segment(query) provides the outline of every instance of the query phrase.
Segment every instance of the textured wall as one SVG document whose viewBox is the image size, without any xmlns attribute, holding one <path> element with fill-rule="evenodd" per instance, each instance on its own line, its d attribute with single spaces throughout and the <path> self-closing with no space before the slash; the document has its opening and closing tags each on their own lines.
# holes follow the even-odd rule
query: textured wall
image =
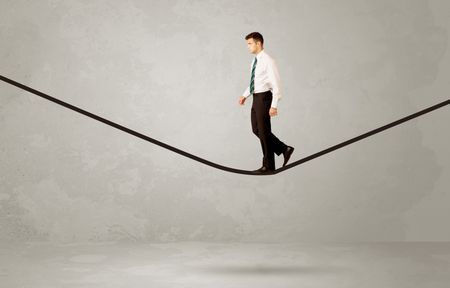
<svg viewBox="0 0 450 288">
<path fill-rule="evenodd" d="M 242 108 L 236 103 L 249 81 L 249 66 L 253 55 L 249 54 L 244 36 L 253 31 L 260 31 L 265 39 L 265 49 L 278 62 L 284 97 L 279 103 L 279 115 L 272 119 L 273 132 L 282 140 L 295 148 L 293 161 L 402 117 L 448 98 L 450 67 L 449 43 L 450 5 L 448 1 L 403 0 L 283 1 L 2 1 L 0 5 L 0 73 L 73 104 L 214 162 L 242 169 L 258 169 L 261 163 L 261 148 L 258 140 L 251 131 L 250 118 L 251 97 Z M 445 222 L 450 216 L 450 162 L 449 107 L 441 109 L 274 176 L 256 177 L 231 174 L 192 161 L 2 82 L 0 88 L 0 239 L 50 240 L 55 241 L 136 240 L 166 241 L 187 240 L 281 241 L 338 240 L 450 240 L 450 232 Z M 283 158 L 277 158 L 278 168 Z"/>
</svg>

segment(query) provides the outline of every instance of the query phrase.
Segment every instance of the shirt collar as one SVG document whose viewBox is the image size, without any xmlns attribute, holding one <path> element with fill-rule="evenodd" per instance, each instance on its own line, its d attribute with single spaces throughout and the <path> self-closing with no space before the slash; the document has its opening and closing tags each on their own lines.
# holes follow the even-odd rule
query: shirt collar
<svg viewBox="0 0 450 288">
<path fill-rule="evenodd" d="M 263 49 L 257 54 L 256 55 L 257 60 L 260 60 L 261 56 L 265 53 L 264 49 Z"/>
</svg>

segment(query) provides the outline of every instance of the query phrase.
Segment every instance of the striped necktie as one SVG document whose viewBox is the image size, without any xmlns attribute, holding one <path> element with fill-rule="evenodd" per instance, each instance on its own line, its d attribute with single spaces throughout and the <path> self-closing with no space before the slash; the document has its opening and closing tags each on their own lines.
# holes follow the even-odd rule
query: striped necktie
<svg viewBox="0 0 450 288">
<path fill-rule="evenodd" d="M 254 82 L 255 72 L 257 60 L 257 58 L 255 57 L 252 69 L 252 71 L 250 85 L 250 94 L 253 94 L 254 90 Z"/>
</svg>

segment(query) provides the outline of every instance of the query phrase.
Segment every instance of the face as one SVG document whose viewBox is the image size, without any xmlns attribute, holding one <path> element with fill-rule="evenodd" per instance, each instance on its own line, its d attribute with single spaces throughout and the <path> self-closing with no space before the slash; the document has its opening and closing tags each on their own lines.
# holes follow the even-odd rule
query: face
<svg viewBox="0 0 450 288">
<path fill-rule="evenodd" d="M 247 41 L 247 45 L 249 50 L 249 52 L 254 54 L 262 50 L 261 43 L 262 42 L 257 41 L 256 43 L 253 38 L 249 38 Z"/>
</svg>

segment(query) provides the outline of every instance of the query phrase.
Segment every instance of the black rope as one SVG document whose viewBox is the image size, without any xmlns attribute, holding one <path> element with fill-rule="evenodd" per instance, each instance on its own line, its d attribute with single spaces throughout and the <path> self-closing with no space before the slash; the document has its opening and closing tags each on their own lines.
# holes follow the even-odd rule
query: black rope
<svg viewBox="0 0 450 288">
<path fill-rule="evenodd" d="M 194 160 L 218 169 L 234 173 L 250 175 L 269 175 L 276 174 L 328 153 L 375 134 L 432 111 L 450 104 L 450 98 L 442 102 L 417 112 L 385 125 L 343 142 L 296 161 L 289 164 L 276 170 L 272 173 L 265 173 L 263 174 L 253 171 L 237 169 L 217 164 L 184 151 L 152 138 L 148 136 L 106 119 L 63 101 L 10 79 L 1 75 L 0 76 L 0 80 L 15 86 L 19 88 L 41 97 L 77 112 L 92 118 L 137 137 L 157 145 Z"/>
</svg>

